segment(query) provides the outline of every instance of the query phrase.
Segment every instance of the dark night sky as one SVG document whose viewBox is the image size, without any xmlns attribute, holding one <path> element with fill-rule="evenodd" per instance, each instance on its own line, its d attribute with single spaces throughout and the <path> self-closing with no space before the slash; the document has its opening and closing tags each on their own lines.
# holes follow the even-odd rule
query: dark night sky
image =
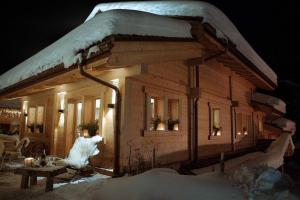
<svg viewBox="0 0 300 200">
<path fill-rule="evenodd" d="M 2 34 L 1 41 L 1 63 L 0 74 L 33 55 L 82 23 L 97 3 L 106 1 L 98 1 L 94 0 L 84 1 L 38 1 L 29 0 L 18 2 L 10 1 L 1 5 L 1 30 Z M 300 43 L 300 31 L 292 27 L 298 24 L 297 20 L 300 19 L 299 10 L 296 1 L 266 0 L 262 1 L 248 0 L 241 1 L 233 0 L 207 0 L 222 10 L 234 23 L 248 41 L 258 53 L 278 74 L 280 79 L 288 79 L 300 83 L 300 79 L 297 72 L 300 57 L 297 49 Z"/>
</svg>

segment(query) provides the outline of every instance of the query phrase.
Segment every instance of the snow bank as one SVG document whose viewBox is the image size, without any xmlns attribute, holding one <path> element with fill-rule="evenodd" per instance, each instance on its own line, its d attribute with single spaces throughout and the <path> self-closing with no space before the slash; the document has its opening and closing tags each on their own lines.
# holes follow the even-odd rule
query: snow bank
<svg viewBox="0 0 300 200">
<path fill-rule="evenodd" d="M 243 194 L 239 189 L 233 186 L 233 183 L 226 179 L 223 174 L 217 173 L 210 173 L 200 176 L 191 176 L 179 175 L 175 170 L 169 169 L 159 168 L 157 169 L 153 169 L 141 174 L 135 176 L 118 178 L 96 181 L 92 183 L 86 184 L 71 185 L 65 188 L 63 187 L 53 191 L 52 194 L 43 195 L 42 199 L 51 199 L 50 197 L 57 199 L 104 199 L 108 200 L 131 199 L 141 199 L 145 200 L 164 199 L 180 200 L 185 199 L 193 200 L 206 199 L 243 199 Z"/>
<path fill-rule="evenodd" d="M 286 131 L 291 132 L 292 135 L 295 134 L 296 130 L 296 123 L 291 120 L 284 118 L 279 118 L 277 119 L 272 121 L 272 123 L 281 128 L 282 128 L 283 131 Z"/>
<path fill-rule="evenodd" d="M 75 141 L 74 145 L 73 145 L 67 158 L 65 159 L 59 160 L 57 164 L 60 165 L 68 165 L 78 169 L 84 167 L 89 164 L 88 163 L 88 159 L 93 156 L 97 155 L 99 152 L 97 145 L 101 140 L 102 142 L 102 137 L 100 136 L 95 136 L 90 138 L 78 137 Z"/>
<path fill-rule="evenodd" d="M 252 94 L 252 100 L 265 104 L 272 106 L 275 109 L 283 113 L 286 113 L 286 106 L 285 102 L 280 99 L 279 98 L 264 94 L 256 92 Z"/>
<path fill-rule="evenodd" d="M 210 4 L 205 2 L 193 1 L 148 1 L 142 2 L 135 1 L 131 2 L 103 3 L 97 5 L 93 10 L 86 20 L 86 23 L 101 12 L 109 10 L 120 9 L 124 9 L 137 10 L 156 14 L 160 15 L 171 16 L 184 16 L 199 17 L 203 17 L 204 22 L 207 22 L 217 30 L 217 36 L 225 39 L 229 39 L 235 44 L 237 49 L 264 73 L 273 83 L 277 84 L 277 76 L 275 72 L 265 63 L 244 38 L 235 26 L 224 13 L 214 6 Z"/>
<path fill-rule="evenodd" d="M 76 28 L 49 46 L 0 76 L 0 90 L 49 69 L 63 63 L 65 68 L 67 68 L 78 61 L 78 56 L 76 56 L 79 50 L 85 49 L 96 43 L 100 42 L 108 36 L 116 34 L 127 35 L 152 36 L 182 38 L 192 38 L 190 31 L 191 27 L 189 23 L 184 21 L 142 12 L 138 11 L 120 10 L 113 10 L 111 11 L 103 12 L 92 19 Z"/>
<path fill-rule="evenodd" d="M 269 167 L 278 168 L 282 165 L 284 164 L 284 156 L 289 144 L 293 149 L 294 145 L 291 136 L 291 134 L 287 133 L 282 133 L 275 141 L 271 143 L 271 144 L 266 151 L 266 153 L 260 152 L 255 152 L 247 154 L 244 155 L 237 158 L 226 161 L 225 162 L 225 171 L 227 172 L 231 172 L 236 170 L 242 166 L 255 166 L 264 165 Z M 196 174 L 201 174 L 210 171 L 220 171 L 220 164 L 214 164 L 203 169 L 203 168 L 192 170 Z"/>
</svg>

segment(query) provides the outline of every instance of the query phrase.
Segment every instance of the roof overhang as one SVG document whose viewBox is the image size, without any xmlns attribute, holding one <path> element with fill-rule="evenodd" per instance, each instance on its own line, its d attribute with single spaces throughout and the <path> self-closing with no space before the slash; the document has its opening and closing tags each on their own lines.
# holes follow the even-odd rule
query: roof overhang
<svg viewBox="0 0 300 200">
<path fill-rule="evenodd" d="M 205 49 L 206 54 L 206 58 L 219 53 L 223 50 L 225 52 L 215 59 L 222 63 L 229 68 L 237 74 L 251 82 L 256 86 L 263 89 L 270 90 L 274 90 L 277 85 L 270 79 L 256 66 L 246 57 L 242 54 L 230 40 L 225 40 L 217 37 L 216 31 L 213 27 L 208 24 L 203 24 L 204 31 L 204 35 L 203 37 L 205 41 L 202 40 L 202 42 L 210 43 L 210 45 L 202 45 L 209 48 Z"/>
<path fill-rule="evenodd" d="M 280 111 L 274 108 L 273 106 L 266 104 L 253 100 L 251 100 L 251 104 L 255 110 L 261 111 L 267 114 L 270 119 L 275 119 L 283 116 L 286 113 L 283 113 Z"/>
<path fill-rule="evenodd" d="M 104 71 L 131 66 L 137 64 L 147 64 L 172 61 L 185 60 L 201 56 L 202 52 L 202 45 L 193 39 L 150 37 L 123 36 L 117 35 L 119 36 L 110 36 L 110 38 L 96 45 L 99 45 L 110 46 L 102 50 L 92 55 L 88 55 L 89 49 L 80 52 L 82 59 L 81 63 L 75 64 L 68 68 L 66 68 L 61 64 L 29 78 L 8 87 L 0 91 L 0 98 L 13 98 L 25 96 L 48 90 L 53 89 L 59 85 L 77 82 L 86 79 L 80 75 L 78 67 L 80 65 L 84 65 L 84 68 L 90 73 L 95 76 L 99 75 Z"/>
</svg>

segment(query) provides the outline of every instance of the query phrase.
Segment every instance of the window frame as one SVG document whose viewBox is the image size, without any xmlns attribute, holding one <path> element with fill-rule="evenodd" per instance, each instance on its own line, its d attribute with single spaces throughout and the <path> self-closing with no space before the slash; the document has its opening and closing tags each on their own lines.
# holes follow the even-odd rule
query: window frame
<svg viewBox="0 0 300 200">
<path fill-rule="evenodd" d="M 167 135 L 177 135 L 181 134 L 182 130 L 182 126 L 180 125 L 182 120 L 182 95 L 180 94 L 167 91 L 166 91 L 162 89 L 147 88 L 149 87 L 145 88 L 144 87 L 145 97 L 145 127 L 143 132 L 143 136 L 150 135 L 160 135 L 158 136 Z M 162 121 L 164 124 L 165 129 L 163 130 L 153 130 L 151 129 L 152 125 L 151 126 L 152 116 L 152 109 L 151 99 L 156 98 L 156 97 L 164 99 L 163 100 L 163 112 Z M 169 99 L 178 100 L 178 130 L 168 130 L 169 107 L 168 102 Z"/>
</svg>

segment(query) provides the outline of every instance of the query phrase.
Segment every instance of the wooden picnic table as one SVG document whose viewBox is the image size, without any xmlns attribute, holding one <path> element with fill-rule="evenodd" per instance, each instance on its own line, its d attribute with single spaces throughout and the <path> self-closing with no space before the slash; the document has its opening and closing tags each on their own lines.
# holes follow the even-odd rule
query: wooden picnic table
<svg viewBox="0 0 300 200">
<path fill-rule="evenodd" d="M 19 174 L 22 175 L 21 185 L 21 189 L 29 188 L 28 187 L 28 183 L 30 178 L 30 186 L 38 184 L 37 183 L 37 177 L 45 177 L 47 178 L 46 182 L 46 186 L 45 190 L 46 192 L 54 190 L 53 189 L 53 178 L 58 175 L 63 173 L 67 172 L 66 167 L 64 166 L 56 166 L 52 167 L 41 167 L 37 168 L 31 167 L 25 167 L 19 168 L 15 170 L 15 174 Z"/>
</svg>

